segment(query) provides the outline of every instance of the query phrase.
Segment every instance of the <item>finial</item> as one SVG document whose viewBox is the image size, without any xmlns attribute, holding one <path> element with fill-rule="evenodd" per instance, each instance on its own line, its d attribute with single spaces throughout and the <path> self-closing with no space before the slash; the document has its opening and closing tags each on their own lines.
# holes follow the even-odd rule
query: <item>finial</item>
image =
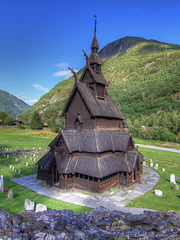
<svg viewBox="0 0 180 240">
<path fill-rule="evenodd" d="M 77 74 L 72 68 L 68 67 L 68 68 L 71 72 L 72 73 L 74 74 L 75 79 L 76 83 L 80 83 L 79 82 L 77 75 Z"/>
<path fill-rule="evenodd" d="M 83 52 L 85 57 L 86 57 L 87 65 L 89 62 L 89 58 L 85 51 L 82 49 Z"/>
<path fill-rule="evenodd" d="M 97 19 L 95 19 L 95 25 L 94 32 L 94 36 L 96 36 L 96 29 Z"/>
</svg>

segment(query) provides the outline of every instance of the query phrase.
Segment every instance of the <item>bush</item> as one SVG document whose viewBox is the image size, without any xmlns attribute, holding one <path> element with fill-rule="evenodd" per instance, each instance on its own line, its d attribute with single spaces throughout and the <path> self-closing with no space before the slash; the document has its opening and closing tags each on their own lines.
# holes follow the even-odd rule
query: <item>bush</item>
<svg viewBox="0 0 180 240">
<path fill-rule="evenodd" d="M 4 125 L 8 125 L 12 124 L 12 117 L 8 116 L 4 119 L 3 123 Z"/>
</svg>

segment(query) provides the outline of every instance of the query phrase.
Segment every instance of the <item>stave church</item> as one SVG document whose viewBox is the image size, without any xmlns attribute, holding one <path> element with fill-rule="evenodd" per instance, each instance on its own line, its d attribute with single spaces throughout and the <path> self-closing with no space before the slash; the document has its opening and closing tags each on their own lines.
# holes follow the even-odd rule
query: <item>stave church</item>
<svg viewBox="0 0 180 240">
<path fill-rule="evenodd" d="M 105 79 L 101 70 L 102 62 L 98 55 L 99 46 L 96 36 L 96 19 L 95 21 L 94 36 L 91 47 L 91 53 L 89 58 L 85 52 L 86 59 L 86 65 L 79 80 L 77 74 L 73 71 L 75 79 L 75 84 L 67 102 L 62 112 L 62 117 L 65 117 L 65 127 L 49 145 L 50 149 L 36 164 L 38 165 L 37 179 L 43 180 L 50 185 L 65 189 L 74 188 L 78 188 L 98 193 L 106 190 L 116 185 L 122 185 L 127 186 L 131 185 L 139 180 L 142 174 L 142 167 L 143 157 L 141 153 L 135 148 L 133 139 L 131 133 L 128 133 L 128 127 L 125 121 L 125 117 L 119 108 L 115 104 L 109 94 L 108 89 L 108 83 Z"/>
</svg>

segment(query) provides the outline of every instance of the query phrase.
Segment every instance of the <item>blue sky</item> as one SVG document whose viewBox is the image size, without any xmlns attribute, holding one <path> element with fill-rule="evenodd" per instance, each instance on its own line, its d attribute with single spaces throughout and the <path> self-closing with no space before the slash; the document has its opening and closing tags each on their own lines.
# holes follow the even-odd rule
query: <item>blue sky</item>
<svg viewBox="0 0 180 240">
<path fill-rule="evenodd" d="M 176 0 L 167 1 L 155 0 L 148 1 L 140 0 L 111 0 L 99 0 L 83 1 L 78 0 L 74 1 L 70 0 L 0 0 L 0 89 L 15 95 L 29 104 L 32 105 L 44 94 L 53 88 L 59 82 L 69 77 L 68 66 L 76 70 L 81 69 L 85 64 L 85 59 L 83 55 L 82 48 L 90 55 L 90 47 L 94 31 L 94 19 L 93 15 L 97 14 L 97 38 L 101 49 L 107 44 L 120 38 L 127 36 L 134 36 L 147 38 L 175 44 L 180 44 L 180 33 L 179 29 L 180 19 L 180 1 Z"/>
</svg>

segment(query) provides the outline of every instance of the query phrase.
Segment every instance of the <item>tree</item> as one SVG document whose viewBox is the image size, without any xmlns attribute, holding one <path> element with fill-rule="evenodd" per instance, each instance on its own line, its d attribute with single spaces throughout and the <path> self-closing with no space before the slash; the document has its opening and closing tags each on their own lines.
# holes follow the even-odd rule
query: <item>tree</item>
<svg viewBox="0 0 180 240">
<path fill-rule="evenodd" d="M 8 116 L 4 119 L 3 124 L 6 125 L 10 125 L 12 122 L 12 117 Z"/>
<path fill-rule="evenodd" d="M 54 118 L 53 118 L 50 123 L 49 127 L 52 132 L 59 132 L 59 126 L 56 122 Z"/>
<path fill-rule="evenodd" d="M 42 120 L 38 112 L 36 111 L 34 111 L 30 124 L 31 129 L 38 130 L 42 129 L 43 127 L 43 125 Z"/>
<path fill-rule="evenodd" d="M 3 120 L 4 122 L 4 120 L 8 115 L 6 112 L 2 111 L 0 113 L 0 120 Z"/>
</svg>

